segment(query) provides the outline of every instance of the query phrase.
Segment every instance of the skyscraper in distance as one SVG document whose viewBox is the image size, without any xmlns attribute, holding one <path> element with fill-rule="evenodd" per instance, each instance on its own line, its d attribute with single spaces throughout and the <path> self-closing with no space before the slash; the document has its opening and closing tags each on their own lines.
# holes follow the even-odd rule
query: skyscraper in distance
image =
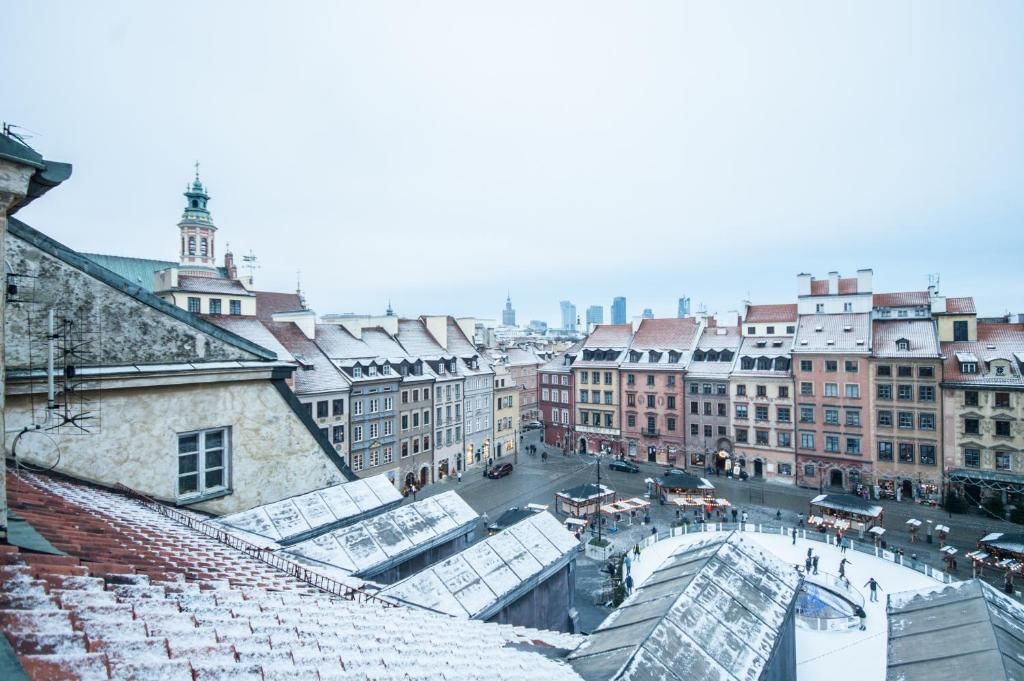
<svg viewBox="0 0 1024 681">
<path fill-rule="evenodd" d="M 652 308 L 644 308 L 642 315 L 642 319 L 655 319 L 654 314 Z"/>
<path fill-rule="evenodd" d="M 691 299 L 688 297 L 680 297 L 678 303 L 678 309 L 677 318 L 684 318 L 690 314 L 691 304 Z"/>
<path fill-rule="evenodd" d="M 603 306 L 597 305 L 593 305 L 588 308 L 586 314 L 586 322 L 588 326 L 592 324 L 603 324 L 604 320 L 603 313 Z"/>
<path fill-rule="evenodd" d="M 611 324 L 625 324 L 627 319 L 626 298 L 624 297 L 615 297 L 611 307 Z"/>
<path fill-rule="evenodd" d="M 502 313 L 502 322 L 503 326 L 512 327 L 516 326 L 516 315 L 511 302 L 509 293 L 507 297 L 505 307 Z"/>
<path fill-rule="evenodd" d="M 561 328 L 568 330 L 575 330 L 577 321 L 576 306 L 569 301 L 565 300 L 560 302 L 561 314 Z"/>
</svg>

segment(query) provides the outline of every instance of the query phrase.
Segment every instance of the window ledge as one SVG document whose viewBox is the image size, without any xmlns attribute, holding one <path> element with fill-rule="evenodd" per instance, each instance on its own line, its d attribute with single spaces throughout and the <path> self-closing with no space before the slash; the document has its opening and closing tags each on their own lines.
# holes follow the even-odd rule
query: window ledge
<svg viewBox="0 0 1024 681">
<path fill-rule="evenodd" d="M 181 507 L 211 500 L 231 495 L 233 492 L 233 488 L 228 488 L 204 494 L 190 496 L 177 499 L 174 505 Z"/>
</svg>

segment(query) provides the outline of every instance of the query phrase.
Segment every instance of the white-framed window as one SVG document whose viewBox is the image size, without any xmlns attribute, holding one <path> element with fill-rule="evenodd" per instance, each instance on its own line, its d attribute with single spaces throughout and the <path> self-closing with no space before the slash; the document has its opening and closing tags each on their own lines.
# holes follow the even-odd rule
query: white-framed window
<svg viewBox="0 0 1024 681">
<path fill-rule="evenodd" d="M 383 432 L 384 436 L 388 436 L 392 435 L 393 430 L 393 426 L 392 421 L 388 420 L 384 422 Z"/>
<path fill-rule="evenodd" d="M 372 414 L 379 412 L 379 408 L 380 402 L 378 398 L 373 398 L 369 400 L 369 407 L 368 412 Z"/>
<path fill-rule="evenodd" d="M 860 398 L 860 386 L 857 384 L 845 384 L 845 398 L 858 399 Z"/>
<path fill-rule="evenodd" d="M 561 421 L 563 425 L 567 425 L 569 422 L 569 410 L 566 409 L 562 409 L 561 416 Z"/>
<path fill-rule="evenodd" d="M 389 411 L 393 409 L 393 397 L 384 397 L 384 411 Z"/>
<path fill-rule="evenodd" d="M 393 462 L 393 450 L 392 446 L 385 446 L 383 449 L 383 460 L 384 464 L 389 464 Z"/>
<path fill-rule="evenodd" d="M 363 409 L 364 407 L 363 400 L 354 400 L 352 403 L 352 415 L 359 416 L 363 415 Z"/>
<path fill-rule="evenodd" d="M 541 400 L 545 401 L 549 401 L 549 389 L 547 388 L 543 388 L 541 392 L 542 392 Z"/>
<path fill-rule="evenodd" d="M 199 314 L 201 311 L 201 299 L 198 297 L 188 297 L 187 302 L 188 310 L 190 313 Z"/>
<path fill-rule="evenodd" d="M 375 364 L 371 364 L 368 368 L 368 375 L 371 376 L 376 376 L 377 374 L 377 367 Z"/>
<path fill-rule="evenodd" d="M 380 448 L 376 447 L 371 447 L 369 454 L 369 467 L 374 467 L 379 465 Z"/>
<path fill-rule="evenodd" d="M 229 488 L 230 432 L 228 428 L 218 428 L 178 434 L 178 498 L 182 499 L 205 496 L 225 491 Z"/>
<path fill-rule="evenodd" d="M 360 471 L 363 467 L 363 453 L 362 452 L 358 453 L 353 453 L 350 458 L 350 464 L 353 471 Z"/>
<path fill-rule="evenodd" d="M 385 364 L 381 367 L 381 371 L 382 375 L 391 375 L 391 365 L 389 364 Z"/>
<path fill-rule="evenodd" d="M 379 424 L 375 423 L 371 423 L 368 427 L 368 437 L 372 439 L 379 437 Z"/>
<path fill-rule="evenodd" d="M 360 424 L 356 426 L 353 426 L 352 433 L 353 442 L 361 442 L 363 439 L 363 428 Z"/>
<path fill-rule="evenodd" d="M 357 365 L 352 368 L 352 374 L 354 378 L 361 378 L 362 376 L 362 368 Z"/>
</svg>

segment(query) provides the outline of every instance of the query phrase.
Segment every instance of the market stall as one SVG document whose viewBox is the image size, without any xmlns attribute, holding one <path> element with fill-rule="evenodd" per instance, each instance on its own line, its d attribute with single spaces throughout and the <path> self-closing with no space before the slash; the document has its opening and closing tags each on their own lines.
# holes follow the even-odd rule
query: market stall
<svg viewBox="0 0 1024 681">
<path fill-rule="evenodd" d="M 1019 573 L 1024 572 L 1024 534 L 1012 533 L 991 533 L 981 538 L 978 542 L 978 550 L 965 554 L 971 559 L 975 572 L 988 567 L 1008 573 Z"/>
<path fill-rule="evenodd" d="M 647 514 L 651 502 L 635 497 L 630 499 L 618 500 L 600 507 L 600 512 L 612 518 L 617 522 L 626 519 L 632 524 L 633 520 L 639 516 Z"/>
<path fill-rule="evenodd" d="M 863 537 L 864 533 L 874 527 L 881 527 L 883 520 L 883 508 L 859 497 L 847 494 L 823 494 L 817 496 L 810 501 L 808 524 L 821 528 L 835 528 L 845 531 L 853 528 Z"/>
<path fill-rule="evenodd" d="M 675 499 L 684 499 L 690 502 L 696 502 L 691 505 L 702 505 L 715 502 L 714 494 L 715 488 L 707 479 L 684 473 L 670 473 L 654 479 L 655 495 L 664 503 L 675 503 Z"/>
<path fill-rule="evenodd" d="M 602 484 L 589 483 L 572 488 L 560 491 L 555 494 L 555 505 L 556 511 L 573 517 L 586 517 L 600 512 L 601 506 L 615 501 L 615 491 Z"/>
</svg>

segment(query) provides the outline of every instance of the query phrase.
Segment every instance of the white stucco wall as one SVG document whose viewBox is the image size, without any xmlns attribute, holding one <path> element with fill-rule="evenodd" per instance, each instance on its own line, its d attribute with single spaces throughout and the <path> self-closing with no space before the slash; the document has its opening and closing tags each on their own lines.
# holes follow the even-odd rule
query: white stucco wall
<svg viewBox="0 0 1024 681">
<path fill-rule="evenodd" d="M 229 495 L 189 506 L 218 514 L 231 513 L 343 481 L 342 474 L 321 450 L 315 439 L 268 380 L 245 381 L 102 391 L 89 394 L 99 413 L 99 425 L 95 433 L 83 434 L 64 428 L 44 434 L 26 434 L 18 445 L 18 457 L 45 467 L 53 464 L 54 444 L 60 448 L 60 460 L 57 471 L 106 485 L 121 483 L 140 492 L 168 502 L 176 499 L 178 433 L 225 426 L 231 428 L 231 491 Z M 8 394 L 8 427 L 23 426 L 31 421 L 28 397 Z M 10 448 L 14 435 L 8 433 L 6 445 Z M 37 409 L 46 398 L 36 398 Z"/>
</svg>

